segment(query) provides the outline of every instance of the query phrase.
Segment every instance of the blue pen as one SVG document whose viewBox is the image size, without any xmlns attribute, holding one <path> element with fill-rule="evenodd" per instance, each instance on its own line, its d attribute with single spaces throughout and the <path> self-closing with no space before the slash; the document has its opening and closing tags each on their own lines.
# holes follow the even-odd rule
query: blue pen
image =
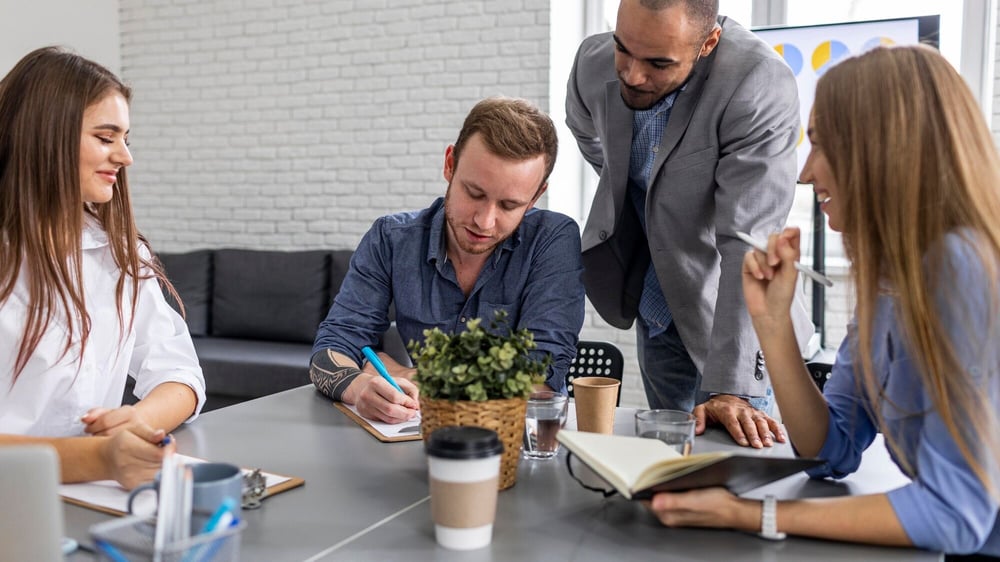
<svg viewBox="0 0 1000 562">
<path fill-rule="evenodd" d="M 99 539 L 94 541 L 95 546 L 98 550 L 102 551 L 104 555 L 114 562 L 129 562 L 127 558 L 116 548 L 108 542 Z"/>
<path fill-rule="evenodd" d="M 213 560 L 218 551 L 231 537 L 219 537 L 206 545 L 202 545 L 198 550 L 201 556 L 196 559 L 196 562 L 207 562 Z M 236 527 L 239 525 L 239 519 L 234 516 L 231 512 L 227 512 L 219 522 L 219 527 L 212 533 L 224 531 L 229 528 Z"/>
<path fill-rule="evenodd" d="M 222 503 L 210 517 L 202 528 L 201 533 L 210 533 L 222 528 L 224 528 L 222 521 L 224 517 L 227 513 L 231 515 L 234 513 L 237 507 L 235 500 L 229 497 L 223 499 Z"/>
<path fill-rule="evenodd" d="M 234 499 L 228 497 L 223 499 L 222 503 L 209 518 L 203 526 L 200 532 L 202 534 L 209 534 L 224 530 L 239 520 L 234 515 L 238 505 Z M 210 559 L 219 547 L 220 540 L 217 539 L 211 543 L 201 545 L 192 549 L 184 555 L 182 562 L 190 562 Z"/>
<path fill-rule="evenodd" d="M 401 387 L 395 382 L 388 372 L 386 368 L 375 352 L 370 347 L 366 346 L 362 348 L 362 352 L 368 360 L 375 368 L 379 374 L 397 390 L 401 393 L 405 394 Z"/>
</svg>

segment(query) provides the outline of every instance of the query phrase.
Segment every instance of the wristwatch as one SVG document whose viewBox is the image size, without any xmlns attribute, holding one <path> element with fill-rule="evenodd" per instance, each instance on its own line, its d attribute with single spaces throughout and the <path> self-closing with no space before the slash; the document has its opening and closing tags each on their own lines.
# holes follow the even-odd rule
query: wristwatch
<svg viewBox="0 0 1000 562">
<path fill-rule="evenodd" d="M 762 538 L 775 541 L 779 540 L 783 540 L 787 537 L 786 533 L 777 531 L 776 502 L 775 496 L 771 495 L 766 495 L 763 500 L 762 504 L 761 519 L 761 531 L 757 534 Z"/>
</svg>

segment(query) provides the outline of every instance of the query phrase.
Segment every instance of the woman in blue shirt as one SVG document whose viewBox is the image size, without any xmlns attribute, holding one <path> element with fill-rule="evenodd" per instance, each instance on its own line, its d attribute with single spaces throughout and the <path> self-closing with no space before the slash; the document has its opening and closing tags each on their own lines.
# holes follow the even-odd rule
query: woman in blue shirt
<svg viewBox="0 0 1000 562">
<path fill-rule="evenodd" d="M 957 72 L 936 51 L 925 47 L 879 48 L 836 65 L 819 80 L 808 132 L 812 146 L 801 180 L 812 185 L 833 229 L 842 232 L 857 297 L 856 313 L 823 394 L 812 384 L 795 344 L 789 310 L 797 279 L 792 263 L 799 259 L 799 231 L 792 228 L 770 238 L 767 252 L 749 251 L 744 262 L 744 294 L 766 359 L 784 424 L 798 453 L 829 460 L 811 475 L 842 477 L 858 469 L 862 453 L 882 431 L 894 461 L 913 482 L 884 494 L 776 502 L 745 500 L 718 489 L 655 496 L 650 506 L 665 525 L 732 527 L 779 539 L 786 533 L 830 539 L 890 545 L 909 545 L 950 553 L 1000 557 L 1000 528 L 997 517 L 1000 494 L 1000 422 L 1000 160 L 979 106 Z"/>
</svg>

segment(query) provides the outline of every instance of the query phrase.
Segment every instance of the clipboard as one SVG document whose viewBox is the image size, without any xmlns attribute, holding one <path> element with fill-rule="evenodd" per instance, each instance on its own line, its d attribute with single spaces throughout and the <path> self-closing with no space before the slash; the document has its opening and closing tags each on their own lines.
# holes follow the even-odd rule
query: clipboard
<svg viewBox="0 0 1000 562">
<path fill-rule="evenodd" d="M 129 492 L 123 489 L 116 481 L 106 480 L 92 482 L 72 484 L 63 484 L 59 486 L 59 494 L 64 502 L 111 515 L 118 516 L 128 515 L 127 510 L 127 500 Z M 262 501 L 266 501 L 270 496 L 304 485 L 304 478 L 282 475 L 261 470 L 261 474 L 266 478 L 267 486 Z M 177 454 L 181 458 L 190 463 L 207 461 L 200 458 Z M 136 497 L 135 507 L 137 512 L 141 513 L 140 502 L 145 494 Z M 151 505 L 155 503 L 150 493 L 146 499 Z M 241 468 L 244 474 L 250 473 L 253 469 Z"/>
<path fill-rule="evenodd" d="M 333 402 L 333 405 L 373 436 L 381 442 L 397 442 L 422 440 L 419 428 L 420 420 L 416 419 L 398 424 L 387 424 L 371 421 L 359 415 L 354 406 L 346 405 L 340 402 Z M 418 427 L 416 431 L 411 431 L 414 426 Z"/>
</svg>

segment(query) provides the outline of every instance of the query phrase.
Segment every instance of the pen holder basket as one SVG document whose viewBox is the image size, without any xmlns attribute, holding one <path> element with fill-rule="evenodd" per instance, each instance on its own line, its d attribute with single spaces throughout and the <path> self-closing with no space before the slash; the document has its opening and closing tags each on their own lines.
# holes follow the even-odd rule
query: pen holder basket
<svg viewBox="0 0 1000 562">
<path fill-rule="evenodd" d="M 94 540 L 97 560 L 115 562 L 133 562 L 158 560 L 164 562 L 217 562 L 238 561 L 240 557 L 240 544 L 242 533 L 246 526 L 246 521 L 242 520 L 227 529 L 210 533 L 194 535 L 187 539 L 167 543 L 156 557 L 154 551 L 155 519 L 141 516 L 129 516 L 93 525 L 90 529 L 90 536 Z"/>
<path fill-rule="evenodd" d="M 523 439 L 527 401 L 521 398 L 501 399 L 494 399 L 482 401 L 451 401 L 447 399 L 431 399 L 420 396 L 421 416 L 421 432 L 425 442 L 436 428 L 450 426 L 477 426 L 495 431 L 504 445 L 501 461 L 498 489 L 503 490 L 510 488 L 515 484 Z"/>
</svg>

